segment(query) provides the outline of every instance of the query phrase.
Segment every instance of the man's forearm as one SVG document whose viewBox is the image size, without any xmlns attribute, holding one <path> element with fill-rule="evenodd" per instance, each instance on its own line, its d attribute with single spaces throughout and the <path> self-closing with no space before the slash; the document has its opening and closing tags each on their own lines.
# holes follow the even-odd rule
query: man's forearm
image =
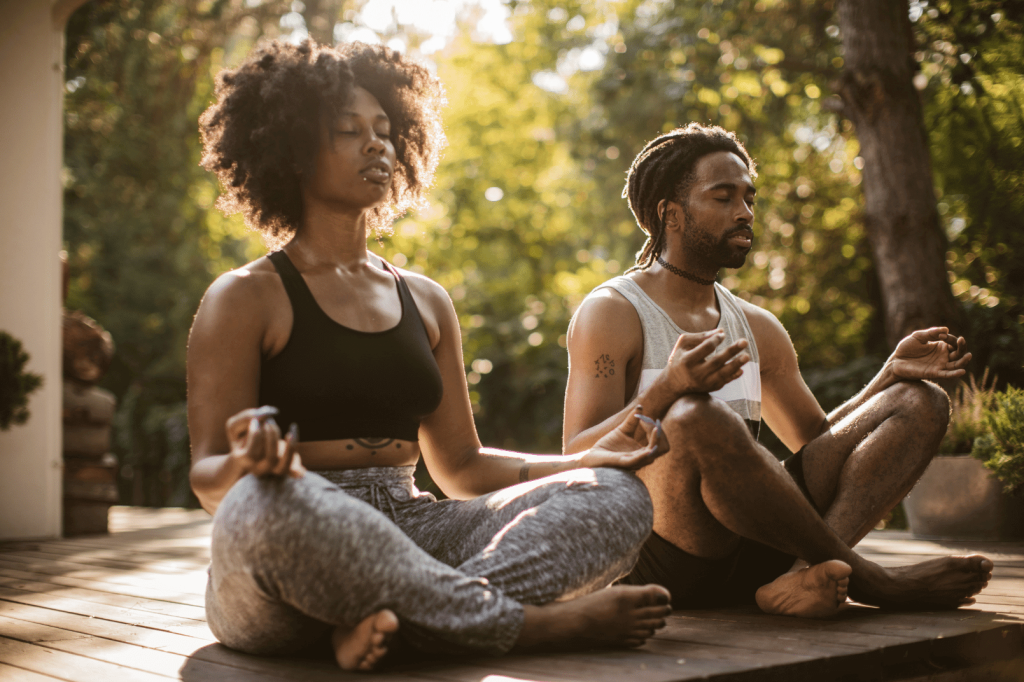
<svg viewBox="0 0 1024 682">
<path fill-rule="evenodd" d="M 666 373 L 662 372 L 646 390 L 627 404 L 618 412 L 608 417 L 601 422 L 579 433 L 563 445 L 563 449 L 566 454 L 579 453 L 591 447 L 602 437 L 616 428 L 635 411 L 637 405 L 642 406 L 644 415 L 654 419 L 663 419 L 669 408 L 683 394 L 674 392 L 669 386 Z"/>
<path fill-rule="evenodd" d="M 891 364 L 888 360 L 881 370 L 876 375 L 861 391 L 831 412 L 827 418 L 827 424 L 835 424 L 876 395 L 898 382 L 899 380 L 891 369 Z"/>
</svg>

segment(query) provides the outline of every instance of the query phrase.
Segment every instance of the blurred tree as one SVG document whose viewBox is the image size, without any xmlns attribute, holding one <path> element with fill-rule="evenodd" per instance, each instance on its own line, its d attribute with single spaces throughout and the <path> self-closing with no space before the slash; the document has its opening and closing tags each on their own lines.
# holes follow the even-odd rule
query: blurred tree
<svg viewBox="0 0 1024 682">
<path fill-rule="evenodd" d="M 67 27 L 66 56 L 64 237 L 71 275 L 67 306 L 92 316 L 114 335 L 118 351 L 103 384 L 119 397 L 114 448 L 122 463 L 122 497 L 127 503 L 151 505 L 184 504 L 192 500 L 187 480 L 189 457 L 185 411 L 184 359 L 188 330 L 201 295 L 215 275 L 244 261 L 252 250 L 243 227 L 210 210 L 217 191 L 214 180 L 198 167 L 199 149 L 196 119 L 213 91 L 211 73 L 224 58 L 224 47 L 243 52 L 260 32 L 276 30 L 281 8 L 271 1 L 252 8 L 240 2 L 193 0 L 172 3 L 143 0 L 104 0 L 88 3 L 71 16 Z"/>
<path fill-rule="evenodd" d="M 854 122 L 864 161 L 864 219 L 873 250 L 883 297 L 887 340 L 890 348 L 915 329 L 944 325 L 956 331 L 962 330 L 945 271 L 946 234 L 940 229 L 927 137 L 923 124 L 920 97 L 913 84 L 913 38 L 907 0 L 843 0 L 839 6 L 838 16 L 844 51 L 844 70 L 837 89 L 844 103 L 840 111 Z"/>
</svg>

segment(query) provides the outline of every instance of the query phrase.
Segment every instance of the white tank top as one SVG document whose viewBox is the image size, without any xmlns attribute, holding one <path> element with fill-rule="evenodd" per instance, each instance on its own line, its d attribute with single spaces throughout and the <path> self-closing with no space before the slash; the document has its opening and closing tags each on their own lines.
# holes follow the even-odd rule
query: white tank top
<svg viewBox="0 0 1024 682">
<path fill-rule="evenodd" d="M 747 339 L 751 361 L 744 366 L 742 375 L 710 395 L 723 401 L 745 420 L 754 437 L 758 436 L 761 417 L 761 391 L 759 357 L 754 336 L 735 296 L 720 284 L 714 283 L 720 316 L 718 327 L 725 331 L 725 337 L 718 348 L 723 349 L 740 339 Z M 679 335 L 684 332 L 659 305 L 654 302 L 630 277 L 618 276 L 596 287 L 591 294 L 603 288 L 611 288 L 628 300 L 637 311 L 643 330 L 643 360 L 639 383 L 631 399 L 645 391 L 665 367 Z"/>
</svg>

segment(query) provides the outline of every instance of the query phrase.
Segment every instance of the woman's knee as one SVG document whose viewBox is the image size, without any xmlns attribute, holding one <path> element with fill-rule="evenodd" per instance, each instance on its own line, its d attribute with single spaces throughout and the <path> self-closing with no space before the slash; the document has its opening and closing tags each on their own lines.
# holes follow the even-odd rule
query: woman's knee
<svg viewBox="0 0 1024 682">
<path fill-rule="evenodd" d="M 317 484 L 324 481 L 320 478 L 307 475 L 299 479 L 245 476 L 235 483 L 222 500 L 215 515 L 212 537 L 212 548 L 215 554 L 230 554 L 236 559 L 261 550 L 278 539 L 295 537 L 296 523 L 301 524 L 303 516 L 294 512 L 299 507 L 309 507 L 308 500 L 316 495 Z"/>
<path fill-rule="evenodd" d="M 613 516 L 628 520 L 639 529 L 639 533 L 645 538 L 653 524 L 653 508 L 649 493 L 645 485 L 633 473 L 619 469 L 609 468 L 599 468 L 593 470 L 598 485 L 596 490 L 599 494 L 595 496 L 595 513 Z"/>
</svg>

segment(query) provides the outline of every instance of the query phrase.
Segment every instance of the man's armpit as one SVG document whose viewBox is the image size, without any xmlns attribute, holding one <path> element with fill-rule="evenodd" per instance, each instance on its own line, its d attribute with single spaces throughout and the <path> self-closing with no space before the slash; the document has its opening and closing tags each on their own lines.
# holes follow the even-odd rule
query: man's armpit
<svg viewBox="0 0 1024 682">
<path fill-rule="evenodd" d="M 610 378 L 615 375 L 617 369 L 615 360 L 607 354 L 602 354 L 592 361 L 592 367 L 594 374 L 594 378 Z"/>
</svg>

